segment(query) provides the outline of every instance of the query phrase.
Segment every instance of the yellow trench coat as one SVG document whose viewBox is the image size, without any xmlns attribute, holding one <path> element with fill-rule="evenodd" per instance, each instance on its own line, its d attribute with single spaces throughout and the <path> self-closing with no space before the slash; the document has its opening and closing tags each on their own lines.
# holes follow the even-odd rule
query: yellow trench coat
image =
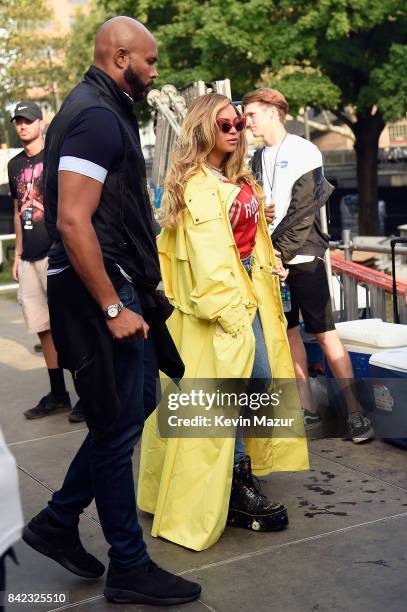
<svg viewBox="0 0 407 612">
<path fill-rule="evenodd" d="M 286 322 L 282 307 L 278 278 L 271 274 L 276 262 L 262 206 L 255 246 L 251 281 L 241 263 L 228 216 L 229 209 L 239 191 L 238 187 L 220 181 L 204 169 L 188 181 L 185 191 L 185 209 L 176 230 L 163 229 L 157 241 L 163 282 L 166 295 L 175 308 L 168 322 L 169 329 L 186 367 L 185 378 L 250 378 L 254 360 L 255 342 L 251 324 L 258 307 L 262 325 L 273 378 L 292 378 L 294 374 L 286 333 Z M 151 533 L 197 551 L 208 548 L 218 540 L 225 528 L 230 494 L 235 439 L 231 438 L 209 438 L 203 439 L 179 438 L 161 439 L 156 435 L 156 412 L 147 421 L 143 432 L 137 502 L 139 508 L 155 515 Z M 246 439 L 246 448 L 255 474 L 264 475 L 274 471 L 293 471 L 309 469 L 306 438 L 288 438 Z"/>
</svg>

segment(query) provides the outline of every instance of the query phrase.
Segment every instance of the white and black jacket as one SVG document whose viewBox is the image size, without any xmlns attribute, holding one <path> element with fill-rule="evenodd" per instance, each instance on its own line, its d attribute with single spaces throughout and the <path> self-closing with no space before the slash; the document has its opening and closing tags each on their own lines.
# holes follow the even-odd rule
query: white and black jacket
<svg viewBox="0 0 407 612">
<path fill-rule="evenodd" d="M 274 230 L 271 236 L 275 249 L 281 252 L 283 262 L 287 263 L 293 259 L 297 254 L 323 257 L 325 252 L 329 245 L 329 236 L 322 231 L 320 217 L 320 208 L 326 203 L 334 188 L 324 176 L 322 165 L 302 175 L 293 185 L 290 204 L 285 216 Z M 262 185 L 262 149 L 258 149 L 254 154 L 251 163 L 253 174 L 258 183 Z"/>
</svg>

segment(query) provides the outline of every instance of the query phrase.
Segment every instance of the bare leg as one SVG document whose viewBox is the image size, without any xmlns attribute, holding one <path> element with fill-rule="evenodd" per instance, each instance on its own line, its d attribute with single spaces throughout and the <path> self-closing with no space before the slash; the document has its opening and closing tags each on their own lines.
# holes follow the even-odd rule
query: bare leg
<svg viewBox="0 0 407 612">
<path fill-rule="evenodd" d="M 300 400 L 302 408 L 308 410 L 313 413 L 317 413 L 317 407 L 313 398 L 309 378 L 307 356 L 305 348 L 300 333 L 299 325 L 295 327 L 287 330 L 288 338 L 295 372 Z"/>
<path fill-rule="evenodd" d="M 322 349 L 327 359 L 328 363 L 335 378 L 339 384 L 347 406 L 348 412 L 353 412 L 360 411 L 361 407 L 357 399 L 355 388 L 353 367 L 348 353 L 338 336 L 335 330 L 315 334 L 315 337 Z"/>
<path fill-rule="evenodd" d="M 48 369 L 54 369 L 58 368 L 57 353 L 55 348 L 50 330 L 38 333 L 41 344 L 46 364 Z"/>
</svg>

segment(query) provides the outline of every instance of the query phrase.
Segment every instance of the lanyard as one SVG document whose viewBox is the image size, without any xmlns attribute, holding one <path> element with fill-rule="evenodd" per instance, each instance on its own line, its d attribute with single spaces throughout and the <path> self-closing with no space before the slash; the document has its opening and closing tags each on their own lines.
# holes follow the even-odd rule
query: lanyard
<svg viewBox="0 0 407 612">
<path fill-rule="evenodd" d="M 270 189 L 271 197 L 272 198 L 273 193 L 273 189 L 276 172 L 277 163 L 280 150 L 288 135 L 287 131 L 284 137 L 277 150 L 273 167 L 273 171 L 271 181 L 268 173 L 267 166 L 264 153 L 265 150 L 263 148 L 262 155 L 262 162 Z"/>
</svg>

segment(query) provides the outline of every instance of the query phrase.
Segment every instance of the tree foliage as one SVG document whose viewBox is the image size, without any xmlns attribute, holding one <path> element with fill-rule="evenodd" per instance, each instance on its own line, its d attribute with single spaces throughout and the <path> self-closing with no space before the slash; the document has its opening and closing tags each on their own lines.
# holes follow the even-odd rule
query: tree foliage
<svg viewBox="0 0 407 612">
<path fill-rule="evenodd" d="M 0 3 L 0 75 L 1 79 L 0 96 L 0 103 L 3 113 L 6 106 L 11 103 L 37 92 L 40 98 L 52 98 L 52 83 L 63 79 L 62 74 L 63 37 L 55 35 L 54 27 L 50 27 L 53 14 L 46 0 L 37 0 L 34 11 L 32 0 L 8 0 Z"/>
<path fill-rule="evenodd" d="M 160 55 L 159 65 L 161 80 L 183 85 L 197 79 L 212 80 L 228 77 L 232 80 L 234 96 L 238 97 L 260 83 L 279 83 L 280 88 L 289 92 L 291 103 L 298 107 L 307 99 L 309 105 L 334 110 L 352 105 L 362 112 L 368 111 L 374 106 L 385 102 L 387 119 L 395 119 L 406 111 L 405 98 L 389 105 L 389 97 L 397 96 L 397 89 L 392 86 L 397 77 L 403 78 L 403 50 L 407 42 L 407 15 L 404 0 L 283 0 L 119 0 L 98 0 L 112 12 L 130 15 L 139 18 L 153 31 L 159 41 Z M 381 95 L 382 90 L 386 92 L 385 99 Z"/>
<path fill-rule="evenodd" d="M 138 18 L 152 30 L 158 40 L 160 53 L 159 63 L 160 83 L 170 82 L 180 87 L 199 79 L 209 81 L 231 78 L 234 98 L 239 98 L 250 89 L 260 85 L 275 86 L 285 94 L 294 112 L 302 106 L 335 111 L 354 132 L 363 231 L 375 233 L 377 226 L 377 149 L 379 136 L 386 122 L 402 118 L 407 111 L 405 68 L 407 56 L 407 6 L 404 0 L 119 0 L 98 0 L 116 14 L 125 14 Z"/>
<path fill-rule="evenodd" d="M 86 12 L 81 8 L 77 11 L 66 41 L 66 51 L 64 61 L 67 77 L 63 85 L 63 94 L 65 95 L 82 79 L 85 72 L 91 64 L 93 60 L 93 54 L 95 34 L 97 30 L 107 17 L 107 14 L 103 7 L 99 5 L 95 2 L 91 2 L 89 8 L 90 10 Z"/>
</svg>

